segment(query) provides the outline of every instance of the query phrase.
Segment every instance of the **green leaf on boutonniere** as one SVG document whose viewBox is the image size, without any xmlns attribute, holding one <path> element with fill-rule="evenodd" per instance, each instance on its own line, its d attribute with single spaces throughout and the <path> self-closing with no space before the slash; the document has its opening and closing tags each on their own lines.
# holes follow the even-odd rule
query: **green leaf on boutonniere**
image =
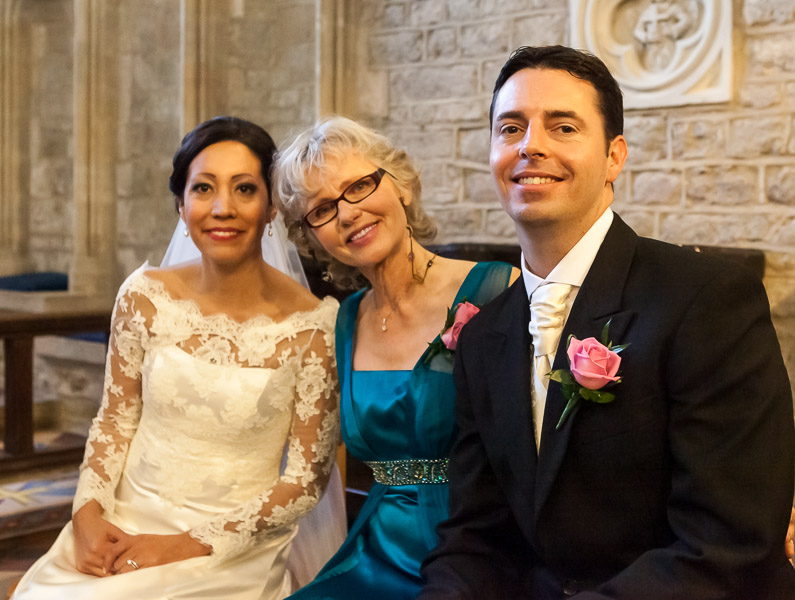
<svg viewBox="0 0 795 600">
<path fill-rule="evenodd" d="M 552 381 L 556 381 L 560 383 L 565 386 L 565 385 L 575 381 L 572 374 L 568 371 L 561 369 L 551 371 L 547 374 Z"/>
<path fill-rule="evenodd" d="M 564 374 L 564 378 L 567 374 L 575 383 L 575 389 L 570 391 L 566 389 L 566 385 L 562 384 L 564 391 L 564 395 L 569 399 L 556 426 L 556 431 L 561 428 L 571 413 L 578 405 L 581 398 L 590 401 L 601 404 L 606 404 L 615 400 L 615 395 L 611 393 L 600 390 L 593 390 L 577 385 L 571 374 L 562 370 L 557 371 Z M 561 379 L 555 379 L 557 382 Z"/>
<path fill-rule="evenodd" d="M 561 386 L 564 396 L 569 399 L 577 395 L 580 386 L 573 376 L 571 372 L 567 370 L 560 369 L 549 372 L 548 375 L 551 381 L 555 381 L 561 384 Z"/>
<path fill-rule="evenodd" d="M 606 322 L 601 332 L 600 339 L 603 346 L 610 347 L 609 332 L 609 327 L 611 323 L 611 319 Z"/>
<path fill-rule="evenodd" d="M 610 350 L 618 354 L 619 353 L 630 345 L 630 343 L 618 345 L 614 346 L 609 338 L 609 329 L 612 319 L 609 319 L 604 326 L 601 332 L 600 339 L 601 343 Z"/>
<path fill-rule="evenodd" d="M 579 392 L 582 398 L 598 403 L 603 404 L 609 403 L 615 400 L 615 395 L 611 393 L 600 390 L 592 390 L 581 386 Z"/>
</svg>

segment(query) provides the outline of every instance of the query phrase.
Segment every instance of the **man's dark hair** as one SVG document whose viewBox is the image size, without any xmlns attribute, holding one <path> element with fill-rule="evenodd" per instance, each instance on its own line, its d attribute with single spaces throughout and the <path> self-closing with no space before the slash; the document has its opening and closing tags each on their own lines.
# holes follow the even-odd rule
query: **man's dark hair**
<svg viewBox="0 0 795 600">
<path fill-rule="evenodd" d="M 489 117 L 490 125 L 493 125 L 495 103 L 498 93 L 508 79 L 520 70 L 528 68 L 535 69 L 563 70 L 575 77 L 590 83 L 596 89 L 598 100 L 598 108 L 603 118 L 605 138 L 608 145 L 617 136 L 623 134 L 623 106 L 622 93 L 618 84 L 604 63 L 591 53 L 559 45 L 538 47 L 523 46 L 514 51 L 502 68 L 495 82 Z"/>
<path fill-rule="evenodd" d="M 185 135 L 173 158 L 173 169 L 169 181 L 169 188 L 174 195 L 177 211 L 181 205 L 190 165 L 193 159 L 206 148 L 213 144 L 224 141 L 236 141 L 245 145 L 260 160 L 261 172 L 270 199 L 271 196 L 271 172 L 276 146 L 270 135 L 258 125 L 246 120 L 229 116 L 219 116 L 202 123 Z"/>
</svg>

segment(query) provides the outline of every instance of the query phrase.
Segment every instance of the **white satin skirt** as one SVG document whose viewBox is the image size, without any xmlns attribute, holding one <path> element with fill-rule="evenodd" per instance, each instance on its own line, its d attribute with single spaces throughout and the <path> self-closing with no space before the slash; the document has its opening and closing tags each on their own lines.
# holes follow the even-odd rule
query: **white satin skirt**
<svg viewBox="0 0 795 600">
<path fill-rule="evenodd" d="M 345 536 L 344 509 L 339 473 L 335 468 L 327 494 L 314 512 L 302 519 L 300 540 L 290 558 L 290 543 L 298 531 L 298 526 L 280 536 L 266 540 L 239 556 L 220 562 L 209 556 L 198 557 L 112 576 L 98 577 L 78 572 L 75 567 L 74 539 L 71 522 L 66 525 L 49 551 L 30 568 L 18 585 L 12 600 L 63 600 L 68 599 L 95 600 L 171 600 L 184 599 L 281 600 L 312 578 L 339 546 Z M 184 532 L 197 524 L 218 514 L 212 507 L 190 506 L 177 507 L 123 477 L 118 489 L 115 514 L 111 521 L 126 533 L 176 534 Z M 288 567 L 288 559 L 297 579 L 293 582 Z"/>
</svg>

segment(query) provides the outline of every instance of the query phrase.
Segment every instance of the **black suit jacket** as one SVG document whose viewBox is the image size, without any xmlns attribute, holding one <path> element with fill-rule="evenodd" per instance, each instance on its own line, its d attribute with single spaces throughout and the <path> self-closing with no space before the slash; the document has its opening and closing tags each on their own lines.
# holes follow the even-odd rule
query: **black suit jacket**
<svg viewBox="0 0 795 600">
<path fill-rule="evenodd" d="M 440 543 L 423 564 L 423 599 L 559 598 L 572 594 L 582 600 L 699 600 L 716 599 L 759 600 L 795 598 L 795 572 L 785 559 L 783 545 L 792 499 L 794 438 L 791 390 L 761 281 L 743 268 L 636 235 L 617 215 L 576 298 L 562 334 L 553 369 L 568 368 L 565 346 L 569 335 L 598 338 L 607 320 L 612 343 L 631 345 L 622 352 L 621 382 L 611 390 L 617 397 L 610 405 L 582 402 L 560 430 L 554 429 L 566 403 L 558 383 L 550 382 L 539 453 L 535 449 L 531 403 L 529 305 L 521 279 L 486 307 L 464 328 L 456 351 L 457 421 L 459 431 L 450 462 L 451 515 L 439 528 Z"/>
</svg>

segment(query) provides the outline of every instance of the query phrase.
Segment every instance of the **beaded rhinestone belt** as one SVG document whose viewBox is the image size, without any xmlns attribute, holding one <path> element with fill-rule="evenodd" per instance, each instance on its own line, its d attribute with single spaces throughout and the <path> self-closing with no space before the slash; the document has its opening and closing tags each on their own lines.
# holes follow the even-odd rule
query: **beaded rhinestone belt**
<svg viewBox="0 0 795 600">
<path fill-rule="evenodd" d="M 375 481 L 383 485 L 393 486 L 417 484 L 436 484 L 447 483 L 448 458 L 441 459 L 413 459 L 386 461 L 365 461 L 365 464 L 373 470 Z"/>
</svg>

